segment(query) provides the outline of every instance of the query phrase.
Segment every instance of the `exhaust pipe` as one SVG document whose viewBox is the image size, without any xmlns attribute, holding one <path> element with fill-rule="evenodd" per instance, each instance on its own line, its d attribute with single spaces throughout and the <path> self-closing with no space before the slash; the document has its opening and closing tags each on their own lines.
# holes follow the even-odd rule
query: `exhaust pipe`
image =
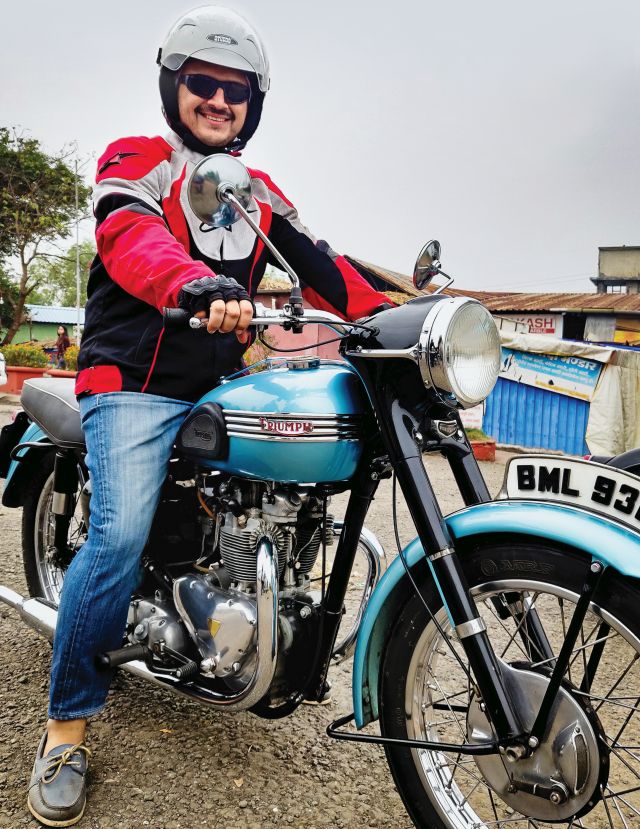
<svg viewBox="0 0 640 829">
<path fill-rule="evenodd" d="M 248 684 L 240 691 L 227 695 L 198 684 L 196 680 L 185 685 L 177 677 L 157 674 L 151 671 L 143 661 L 132 661 L 121 665 L 122 669 L 138 677 L 185 697 L 231 711 L 247 710 L 257 703 L 268 691 L 276 669 L 278 650 L 278 574 L 277 559 L 272 541 L 264 536 L 258 545 L 257 556 L 257 603 L 258 607 L 257 658 L 254 672 Z M 57 619 L 57 610 L 46 603 L 44 599 L 26 598 L 7 587 L 0 585 L 0 601 L 16 610 L 28 625 L 53 642 Z"/>
<path fill-rule="evenodd" d="M 26 598 L 6 586 L 0 585 L 0 601 L 15 609 L 26 624 L 53 642 L 57 618 L 57 610 L 48 604 L 45 599 Z"/>
</svg>

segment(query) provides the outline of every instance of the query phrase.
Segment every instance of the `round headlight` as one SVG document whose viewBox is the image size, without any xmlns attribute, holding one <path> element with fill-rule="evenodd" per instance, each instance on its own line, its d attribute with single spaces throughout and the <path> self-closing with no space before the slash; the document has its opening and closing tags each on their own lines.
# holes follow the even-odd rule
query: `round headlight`
<svg viewBox="0 0 640 829">
<path fill-rule="evenodd" d="M 446 395 L 463 408 L 468 408 L 481 402 L 489 395 L 497 380 L 500 363 L 500 339 L 495 323 L 489 311 L 477 301 L 463 298 L 453 298 L 440 301 L 426 317 L 420 339 L 420 369 L 426 386 L 435 388 Z"/>
</svg>

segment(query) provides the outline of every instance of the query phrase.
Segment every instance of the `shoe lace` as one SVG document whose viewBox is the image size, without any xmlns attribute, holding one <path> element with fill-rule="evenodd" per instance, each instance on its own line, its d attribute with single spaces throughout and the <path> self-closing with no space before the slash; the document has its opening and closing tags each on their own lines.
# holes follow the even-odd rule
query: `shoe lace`
<svg viewBox="0 0 640 829">
<path fill-rule="evenodd" d="M 42 782 L 46 784 L 52 783 L 57 777 L 65 765 L 72 766 L 82 766 L 79 759 L 75 760 L 71 759 L 76 752 L 84 752 L 87 758 L 91 758 L 91 751 L 84 744 L 80 743 L 70 747 L 51 757 L 42 775 Z M 77 771 L 77 769 L 72 770 Z"/>
</svg>

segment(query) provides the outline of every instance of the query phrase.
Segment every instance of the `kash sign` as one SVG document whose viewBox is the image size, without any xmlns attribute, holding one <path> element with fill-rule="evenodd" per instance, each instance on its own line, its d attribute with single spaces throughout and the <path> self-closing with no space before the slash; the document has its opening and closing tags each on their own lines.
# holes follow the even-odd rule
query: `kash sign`
<svg viewBox="0 0 640 829">
<path fill-rule="evenodd" d="M 529 329 L 529 333 L 552 335 L 561 338 L 562 334 L 563 320 L 562 315 L 548 314 L 546 315 L 537 315 L 515 316 L 510 315 L 510 318 L 527 325 Z"/>
</svg>

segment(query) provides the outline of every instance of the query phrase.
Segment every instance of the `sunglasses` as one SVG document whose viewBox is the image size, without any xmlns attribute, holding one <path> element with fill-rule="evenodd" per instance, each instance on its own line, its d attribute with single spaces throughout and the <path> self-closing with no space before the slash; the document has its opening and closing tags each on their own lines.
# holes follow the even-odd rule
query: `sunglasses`
<svg viewBox="0 0 640 829">
<path fill-rule="evenodd" d="M 208 75 L 200 74 L 185 74 L 180 77 L 180 82 L 185 84 L 188 90 L 194 95 L 203 99 L 208 100 L 213 97 L 220 87 L 223 91 L 225 99 L 228 104 L 241 104 L 249 101 L 251 94 L 251 90 L 249 85 L 240 82 L 228 81 L 222 81 Z"/>
</svg>

